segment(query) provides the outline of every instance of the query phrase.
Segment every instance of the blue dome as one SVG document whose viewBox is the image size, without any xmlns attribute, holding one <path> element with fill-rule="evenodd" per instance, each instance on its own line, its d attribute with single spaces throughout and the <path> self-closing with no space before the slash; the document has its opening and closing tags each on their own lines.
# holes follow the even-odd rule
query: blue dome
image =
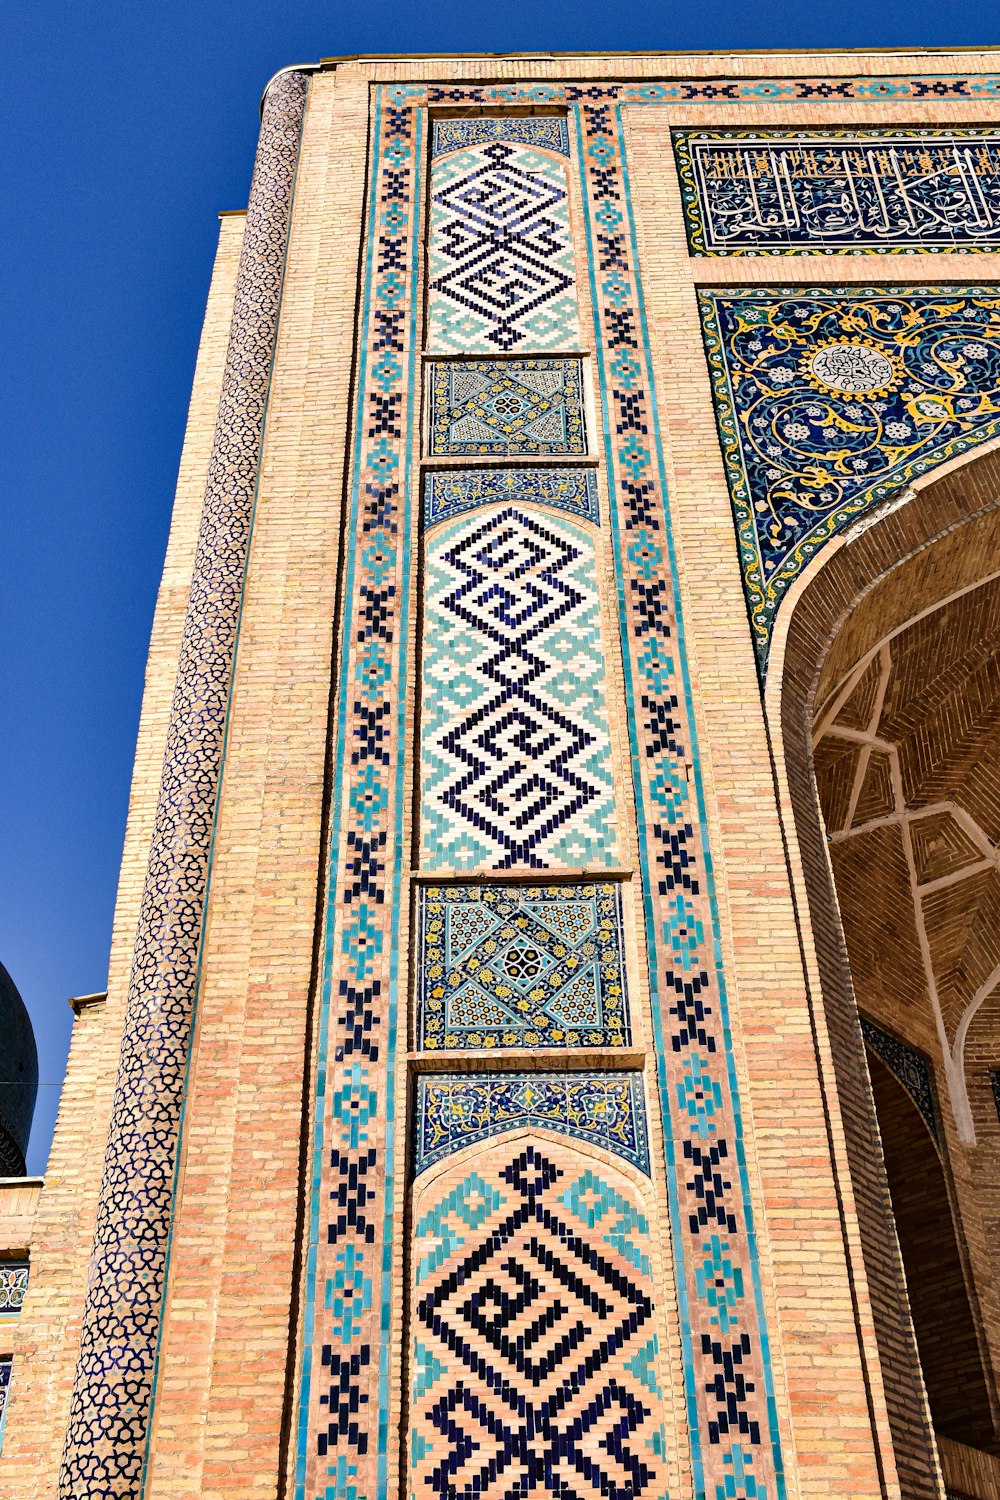
<svg viewBox="0 0 1000 1500">
<path fill-rule="evenodd" d="M 0 963 L 0 1176 L 19 1176 L 25 1174 L 25 1157 L 37 1093 L 38 1079 L 37 1051 L 33 1031 L 27 1010 L 11 977 Z"/>
</svg>

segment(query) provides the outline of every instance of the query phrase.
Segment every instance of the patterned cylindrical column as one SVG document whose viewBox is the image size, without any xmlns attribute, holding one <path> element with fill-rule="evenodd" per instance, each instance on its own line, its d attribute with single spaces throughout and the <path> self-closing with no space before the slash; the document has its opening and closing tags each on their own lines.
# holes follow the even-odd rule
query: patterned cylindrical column
<svg viewBox="0 0 1000 1500">
<path fill-rule="evenodd" d="M 305 72 L 291 70 L 277 76 L 266 93 L 235 295 L 234 310 L 171 713 L 152 843 L 141 904 L 72 1403 L 59 1491 L 64 1500 L 139 1496 L 165 1278 L 179 1124 L 194 1009 L 211 840 L 277 324 L 307 86 Z"/>
</svg>

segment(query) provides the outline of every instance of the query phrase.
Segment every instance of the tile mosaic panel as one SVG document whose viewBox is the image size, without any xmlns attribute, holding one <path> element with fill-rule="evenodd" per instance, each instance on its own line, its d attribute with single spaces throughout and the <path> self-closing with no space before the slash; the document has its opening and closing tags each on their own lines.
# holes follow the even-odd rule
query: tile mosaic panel
<svg viewBox="0 0 1000 1500">
<path fill-rule="evenodd" d="M 267 90 L 245 225 L 218 414 L 208 470 L 128 989 L 122 1042 L 103 1172 L 59 1493 L 74 1500 L 136 1500 L 140 1496 L 172 1222 L 176 1159 L 199 974 L 200 941 L 233 667 L 239 625 L 307 84 L 303 72 L 279 74 Z"/>
<path fill-rule="evenodd" d="M 8 1357 L 0 1357 L 0 1451 L 2 1451 L 3 1439 L 5 1428 L 8 1400 L 12 1368 L 12 1360 Z"/>
<path fill-rule="evenodd" d="M 433 125 L 432 154 L 435 158 L 442 154 L 498 141 L 523 144 L 569 156 L 568 126 L 565 116 L 508 116 L 465 116 L 460 118 L 436 120 Z"/>
<path fill-rule="evenodd" d="M 0 1261 L 0 1321 L 18 1315 L 21 1310 L 29 1281 L 29 1262 L 22 1260 L 17 1261 Z"/>
<path fill-rule="evenodd" d="M 924 471 L 1000 433 L 1000 291 L 993 289 L 837 288 L 738 290 L 700 294 L 701 310 L 721 442 L 739 538 L 743 576 L 758 657 L 764 667 L 776 610 L 789 587 L 830 537 Z"/>
<path fill-rule="evenodd" d="M 417 1046 L 420 1051 L 517 1047 L 560 1048 L 585 1046 L 622 1047 L 630 1042 L 620 883 L 604 882 L 549 886 L 500 883 L 418 887 L 416 972 Z"/>
<path fill-rule="evenodd" d="M 534 467 L 523 469 L 493 468 L 441 471 L 425 476 L 423 521 L 425 528 L 481 506 L 508 502 L 541 504 L 561 510 L 597 525 L 599 521 L 597 478 L 594 470 Z"/>
<path fill-rule="evenodd" d="M 414 1500 L 499 1500 L 547 1494 L 570 1500 L 666 1500 L 666 1481 L 653 1250 L 645 1204 L 625 1174 L 561 1144 L 548 1141 L 502 1149 L 493 1143 L 477 1158 L 431 1179 L 418 1177 L 413 1191 L 409 1361 L 408 1495 Z"/>
<path fill-rule="evenodd" d="M 995 249 L 1000 243 L 1000 133 L 993 131 L 698 131 L 673 133 L 691 253 L 701 255 L 839 253 L 879 253 L 887 250 L 956 251 Z"/>
<path fill-rule="evenodd" d="M 430 419 L 430 454 L 434 457 L 582 456 L 587 452 L 583 399 L 582 360 L 571 358 L 534 358 L 498 361 L 432 362 L 428 372 Z"/>
<path fill-rule="evenodd" d="M 938 1130 L 930 1066 L 926 1057 L 863 1015 L 859 1019 L 864 1041 L 874 1054 L 878 1056 L 907 1092 L 924 1120 L 935 1142 L 939 1144 Z"/>
<path fill-rule="evenodd" d="M 488 131 L 489 139 L 434 157 L 431 175 L 426 348 L 433 353 L 484 354 L 579 348 L 580 339 L 565 160 L 560 156 L 497 136 L 501 121 L 469 120 L 461 123 L 469 134 Z M 535 135 L 565 133 L 565 121 L 523 120 L 518 125 L 535 127 Z"/>
<path fill-rule="evenodd" d="M 427 870 L 609 865 L 616 860 L 615 809 L 593 532 L 559 515 L 506 506 L 460 518 L 429 533 L 426 546 L 421 709 L 421 862 Z"/>
<path fill-rule="evenodd" d="M 649 1155 L 642 1074 L 636 1073 L 512 1073 L 424 1075 L 417 1080 L 414 1165 L 416 1175 L 443 1158 L 480 1141 L 534 1125 L 589 1142 L 618 1155 L 649 1175 Z"/>
</svg>

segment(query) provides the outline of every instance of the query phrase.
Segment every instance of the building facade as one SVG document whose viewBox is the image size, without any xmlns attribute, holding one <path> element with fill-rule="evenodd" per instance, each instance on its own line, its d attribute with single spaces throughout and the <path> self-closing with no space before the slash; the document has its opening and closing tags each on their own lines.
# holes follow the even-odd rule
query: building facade
<svg viewBox="0 0 1000 1500">
<path fill-rule="evenodd" d="M 247 212 L 223 215 L 149 663 L 106 1000 L 80 1005 L 50 1169 L 30 1213 L 31 1280 L 16 1330 L 0 1495 L 72 1500 L 279 1496 L 293 1500 L 766 1499 L 813 1496 L 1000 1499 L 1000 820 L 1000 574 L 1000 53 L 339 59 L 284 70 L 268 86 Z"/>
</svg>

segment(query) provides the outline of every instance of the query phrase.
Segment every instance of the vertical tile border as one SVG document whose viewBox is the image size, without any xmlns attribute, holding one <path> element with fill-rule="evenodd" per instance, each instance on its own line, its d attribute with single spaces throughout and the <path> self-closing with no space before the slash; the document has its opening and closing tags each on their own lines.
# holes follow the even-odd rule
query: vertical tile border
<svg viewBox="0 0 1000 1500">
<path fill-rule="evenodd" d="M 406 88 L 375 88 L 355 411 L 342 632 L 333 764 L 333 804 L 308 1201 L 305 1291 L 293 1493 L 296 1499 L 342 1495 L 360 1500 L 386 1494 L 390 1440 L 387 1420 L 392 1299 L 395 1115 L 394 1082 L 397 1038 L 399 929 L 407 848 L 402 837 L 409 646 L 406 635 L 409 607 L 413 496 L 411 437 L 420 382 L 416 377 L 418 235 L 421 219 L 425 112 L 410 105 Z"/>
</svg>

